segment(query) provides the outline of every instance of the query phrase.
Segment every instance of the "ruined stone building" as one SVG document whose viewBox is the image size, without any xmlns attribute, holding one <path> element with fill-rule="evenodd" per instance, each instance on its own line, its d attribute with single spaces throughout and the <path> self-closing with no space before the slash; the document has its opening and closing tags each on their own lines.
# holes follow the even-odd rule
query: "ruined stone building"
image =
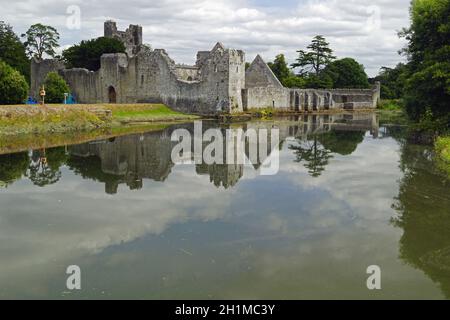
<svg viewBox="0 0 450 320">
<path fill-rule="evenodd" d="M 142 43 L 142 27 L 133 24 L 125 31 L 119 31 L 114 21 L 106 21 L 104 25 L 104 36 L 119 39 L 125 44 L 126 53 L 104 54 L 101 58 L 101 67 L 97 72 L 84 69 L 66 69 L 62 61 L 52 59 L 32 62 L 31 71 L 31 96 L 38 98 L 39 89 L 48 73 L 56 70 L 67 82 L 78 103 L 163 103 L 174 109 L 189 113 L 211 114 L 240 112 L 249 109 L 271 107 L 299 111 L 316 111 L 332 109 L 364 109 L 375 108 L 379 97 L 379 85 L 372 89 L 307 90 L 303 89 L 287 89 L 281 84 L 261 57 L 258 55 L 246 72 L 245 67 L 245 55 L 243 51 L 225 48 L 221 43 L 217 43 L 211 51 L 198 51 L 195 66 L 177 64 L 172 60 L 164 49 L 151 49 Z"/>
</svg>

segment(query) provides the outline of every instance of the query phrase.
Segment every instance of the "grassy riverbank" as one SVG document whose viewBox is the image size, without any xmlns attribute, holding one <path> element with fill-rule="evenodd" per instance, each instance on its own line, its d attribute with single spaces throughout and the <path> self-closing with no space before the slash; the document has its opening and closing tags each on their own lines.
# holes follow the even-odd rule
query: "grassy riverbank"
<svg viewBox="0 0 450 320">
<path fill-rule="evenodd" d="M 168 122 L 155 122 L 153 123 L 144 123 L 140 125 L 124 126 L 109 128 L 105 128 L 86 131 L 75 132 L 30 134 L 8 135 L 4 135 L 0 137 L 0 155 L 25 151 L 31 149 L 41 149 L 50 148 L 67 145 L 82 144 L 94 140 L 103 140 L 124 135 L 139 134 L 155 131 L 161 131 L 174 123 Z"/>
<path fill-rule="evenodd" d="M 196 116 L 188 115 L 174 111 L 162 104 L 89 104 L 83 105 L 24 105 L 0 106 L 0 135 L 15 135 L 35 133 L 67 133 L 112 128 L 136 124 L 142 125 L 146 123 L 163 122 L 171 122 L 185 120 L 191 120 L 197 118 Z"/>
<path fill-rule="evenodd" d="M 441 137 L 437 138 L 435 144 L 435 148 L 437 156 L 438 165 L 450 178 L 450 136 L 445 136 L 447 137 Z"/>
</svg>

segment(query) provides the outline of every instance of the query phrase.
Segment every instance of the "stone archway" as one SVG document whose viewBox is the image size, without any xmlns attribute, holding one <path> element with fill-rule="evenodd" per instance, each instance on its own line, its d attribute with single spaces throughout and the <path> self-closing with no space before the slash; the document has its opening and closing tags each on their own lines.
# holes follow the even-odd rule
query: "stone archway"
<svg viewBox="0 0 450 320">
<path fill-rule="evenodd" d="M 110 86 L 108 89 L 108 99 L 109 103 L 117 103 L 117 97 L 115 89 L 113 86 Z"/>
</svg>

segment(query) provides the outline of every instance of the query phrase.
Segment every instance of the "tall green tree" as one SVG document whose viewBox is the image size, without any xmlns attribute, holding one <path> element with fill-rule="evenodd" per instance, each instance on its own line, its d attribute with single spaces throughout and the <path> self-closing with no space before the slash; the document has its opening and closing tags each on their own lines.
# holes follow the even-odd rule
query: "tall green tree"
<svg viewBox="0 0 450 320">
<path fill-rule="evenodd" d="M 289 67 L 284 54 L 278 54 L 273 62 L 269 62 L 268 65 L 283 85 L 284 86 L 290 88 L 303 88 L 305 84 L 305 80 L 300 77 L 295 75 Z"/>
<path fill-rule="evenodd" d="M 435 118 L 449 117 L 450 107 L 450 0 L 413 0 L 410 12 L 411 20 L 411 27 L 403 30 L 400 35 L 405 37 L 409 45 L 402 51 L 408 58 L 408 67 L 410 71 L 410 75 L 405 87 L 405 100 L 407 112 L 411 118 L 418 120 L 427 115 L 427 110 L 431 112 Z"/>
<path fill-rule="evenodd" d="M 286 61 L 284 54 L 280 54 L 278 55 L 277 55 L 274 61 L 275 62 L 269 62 L 268 64 L 271 69 L 278 79 L 282 82 L 290 76 L 291 72 Z"/>
<path fill-rule="evenodd" d="M 368 88 L 369 84 L 368 77 L 364 69 L 364 66 L 360 64 L 355 60 L 351 58 L 346 58 L 337 60 L 330 63 L 323 71 L 324 73 L 329 75 L 332 79 L 334 88 Z"/>
<path fill-rule="evenodd" d="M 103 54 L 110 53 L 125 53 L 125 46 L 120 40 L 113 38 L 100 37 L 100 38 L 84 41 L 65 50 L 64 49 L 62 56 L 68 68 L 85 68 L 94 71 L 100 69 L 100 59 Z"/>
<path fill-rule="evenodd" d="M 29 82 L 30 72 L 30 62 L 27 56 L 25 47 L 18 36 L 14 32 L 10 25 L 0 20 L 0 59 L 2 60 L 25 76 L 25 77 Z"/>
<path fill-rule="evenodd" d="M 0 104 L 21 104 L 26 98 L 28 91 L 29 87 L 23 75 L 4 62 L 0 60 Z"/>
<path fill-rule="evenodd" d="M 299 73 L 301 75 L 312 73 L 319 77 L 320 71 L 324 68 L 336 58 L 333 54 L 333 50 L 329 46 L 329 44 L 323 36 L 317 34 L 313 39 L 310 45 L 307 47 L 308 51 L 301 50 L 297 51 L 299 55 L 295 63 L 291 64 L 293 68 L 300 68 Z"/>
<path fill-rule="evenodd" d="M 55 57 L 56 54 L 55 49 L 59 47 L 59 33 L 54 27 L 45 25 L 39 23 L 31 26 L 26 33 L 21 36 L 27 39 L 24 44 L 27 49 L 28 55 L 38 60 L 42 60 L 44 53 L 51 57 Z"/>
</svg>

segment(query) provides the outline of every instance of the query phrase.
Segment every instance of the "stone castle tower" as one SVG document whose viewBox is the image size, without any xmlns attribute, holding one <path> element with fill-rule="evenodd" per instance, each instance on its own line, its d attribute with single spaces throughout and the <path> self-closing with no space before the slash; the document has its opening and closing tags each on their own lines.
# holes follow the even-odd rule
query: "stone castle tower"
<svg viewBox="0 0 450 320">
<path fill-rule="evenodd" d="M 118 31 L 116 22 L 112 21 L 113 20 L 109 20 L 104 23 L 104 37 L 111 38 L 115 38 L 122 41 L 124 44 L 126 49 L 126 53 L 131 57 L 137 54 L 142 44 L 142 27 L 138 25 L 130 25 L 129 28 L 124 31 Z"/>
</svg>

